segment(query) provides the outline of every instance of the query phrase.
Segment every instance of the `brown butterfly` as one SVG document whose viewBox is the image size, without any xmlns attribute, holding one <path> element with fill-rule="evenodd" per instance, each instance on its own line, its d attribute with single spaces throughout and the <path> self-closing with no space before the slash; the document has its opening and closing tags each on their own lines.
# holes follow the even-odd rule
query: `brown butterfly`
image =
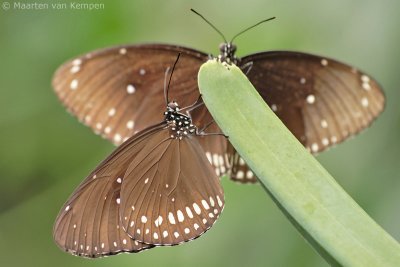
<svg viewBox="0 0 400 267">
<path fill-rule="evenodd" d="M 210 56 L 203 52 L 179 46 L 158 44 L 144 44 L 121 46 L 100 50 L 83 55 L 67 62 L 59 68 L 54 76 L 53 85 L 58 96 L 68 110 L 96 132 L 118 145 L 138 131 L 161 120 L 159 112 L 163 107 L 163 83 L 162 74 L 177 53 L 182 53 L 182 59 L 174 74 L 173 82 L 177 85 L 171 93 L 175 99 L 181 99 L 184 106 L 194 102 L 198 94 L 197 74 L 200 67 Z M 342 141 L 368 127 L 384 109 L 385 97 L 378 83 L 368 75 L 353 67 L 329 58 L 299 52 L 281 51 L 272 51 L 253 54 L 240 58 L 235 57 L 236 47 L 223 36 L 224 42 L 220 47 L 220 60 L 238 65 L 246 72 L 249 79 L 271 108 L 303 145 L 313 153 L 318 153 Z M 208 140 L 203 138 L 200 142 L 209 160 L 213 165 L 218 176 L 229 172 L 231 179 L 245 183 L 252 183 L 257 181 L 256 177 L 236 151 L 224 137 Z M 204 105 L 192 114 L 194 123 L 200 127 L 212 119 Z M 219 127 L 213 123 L 209 131 L 217 132 Z M 258 23 L 239 33 L 239 34 L 259 24 Z"/>
<path fill-rule="evenodd" d="M 220 134 L 207 134 L 192 123 L 190 112 L 201 104 L 193 105 L 181 109 L 175 101 L 170 102 L 166 93 L 166 111 L 161 122 L 145 129 L 129 138 L 99 165 L 78 187 L 62 208 L 56 220 L 54 228 L 54 239 L 60 248 L 75 255 L 87 257 L 98 257 L 126 252 L 136 252 L 156 246 L 175 245 L 197 238 L 210 228 L 215 222 L 224 208 L 224 194 L 218 177 L 207 159 L 199 141 L 203 139 L 213 139 Z"/>
</svg>

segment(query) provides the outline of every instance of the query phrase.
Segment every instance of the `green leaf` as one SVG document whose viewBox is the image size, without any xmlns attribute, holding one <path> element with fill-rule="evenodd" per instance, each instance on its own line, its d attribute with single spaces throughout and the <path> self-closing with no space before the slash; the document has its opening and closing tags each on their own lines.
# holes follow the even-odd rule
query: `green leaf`
<svg viewBox="0 0 400 267">
<path fill-rule="evenodd" d="M 215 60 L 210 60 L 201 67 L 198 78 L 200 90 L 204 101 L 215 120 L 234 146 L 258 177 L 261 183 L 274 200 L 278 206 L 299 231 L 318 252 L 324 258 L 333 266 L 400 266 L 400 245 L 374 221 L 367 214 L 340 186 L 309 152 L 303 147 L 266 104 L 244 74 L 237 67 L 219 63 Z"/>
</svg>

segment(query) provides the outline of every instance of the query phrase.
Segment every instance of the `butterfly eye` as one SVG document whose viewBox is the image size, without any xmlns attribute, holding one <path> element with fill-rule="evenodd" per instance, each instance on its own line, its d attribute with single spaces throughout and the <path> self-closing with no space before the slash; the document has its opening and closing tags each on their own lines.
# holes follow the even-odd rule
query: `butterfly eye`
<svg viewBox="0 0 400 267">
<path fill-rule="evenodd" d="M 236 51 L 237 48 L 235 44 L 231 43 L 228 44 L 229 53 L 233 55 Z"/>
<path fill-rule="evenodd" d="M 219 46 L 220 53 L 222 54 L 226 53 L 227 49 L 227 45 L 229 44 L 226 43 L 221 43 Z"/>
</svg>

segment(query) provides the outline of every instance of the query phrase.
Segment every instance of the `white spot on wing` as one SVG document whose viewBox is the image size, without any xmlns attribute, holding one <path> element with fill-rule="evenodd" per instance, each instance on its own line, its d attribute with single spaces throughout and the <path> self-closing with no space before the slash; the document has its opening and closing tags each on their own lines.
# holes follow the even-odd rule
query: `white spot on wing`
<svg viewBox="0 0 400 267">
<path fill-rule="evenodd" d="M 317 143 L 313 143 L 311 146 L 311 150 L 314 152 L 317 152 L 319 148 L 319 147 Z"/>
<path fill-rule="evenodd" d="M 362 83 L 363 90 L 364 89 L 368 91 L 371 90 L 371 87 L 369 83 Z"/>
<path fill-rule="evenodd" d="M 322 140 L 322 144 L 325 146 L 329 145 L 329 140 L 327 138 L 323 138 Z"/>
<path fill-rule="evenodd" d="M 75 79 L 71 81 L 70 85 L 70 89 L 72 90 L 76 90 L 78 87 L 78 81 L 79 80 Z"/>
<path fill-rule="evenodd" d="M 193 207 L 195 211 L 198 215 L 201 213 L 201 210 L 197 203 L 193 203 Z"/>
<path fill-rule="evenodd" d="M 118 143 L 121 142 L 122 138 L 120 134 L 115 134 L 114 137 L 114 142 Z"/>
<path fill-rule="evenodd" d="M 307 103 L 312 104 L 315 102 L 315 96 L 311 94 L 309 95 L 308 95 L 306 99 Z"/>
<path fill-rule="evenodd" d="M 71 67 L 70 72 L 74 74 L 75 73 L 79 72 L 80 68 L 80 66 L 79 65 L 75 65 Z"/>
<path fill-rule="evenodd" d="M 174 216 L 172 213 L 173 212 L 169 212 L 168 218 L 170 223 L 172 224 L 176 224 Z"/>
<path fill-rule="evenodd" d="M 191 209 L 188 207 L 186 207 L 186 212 L 189 218 L 193 218 L 193 215 Z"/>
<path fill-rule="evenodd" d="M 369 106 L 369 102 L 367 98 L 365 97 L 364 96 L 361 100 L 361 103 L 363 107 L 368 107 Z"/>
<path fill-rule="evenodd" d="M 127 92 L 128 94 L 132 94 L 135 93 L 136 90 L 134 86 L 130 84 L 127 86 Z"/>
<path fill-rule="evenodd" d="M 132 129 L 134 128 L 134 121 L 131 120 L 127 122 L 126 127 L 131 130 Z"/>
<path fill-rule="evenodd" d="M 248 170 L 246 173 L 246 177 L 249 179 L 253 178 L 254 174 L 251 170 Z"/>
<path fill-rule="evenodd" d="M 139 74 L 143 76 L 143 75 L 147 74 L 146 73 L 145 69 L 140 69 L 139 72 Z"/>
<path fill-rule="evenodd" d="M 141 222 L 144 223 L 148 222 L 147 221 L 147 217 L 143 215 L 141 218 Z"/>
<path fill-rule="evenodd" d="M 116 109 L 115 108 L 111 108 L 108 112 L 108 116 L 110 116 L 111 117 L 115 115 L 116 111 Z"/>
<path fill-rule="evenodd" d="M 126 48 L 121 48 L 119 51 L 120 54 L 123 55 L 127 53 L 127 52 Z"/>
<path fill-rule="evenodd" d="M 326 120 L 321 120 L 321 122 L 320 123 L 322 128 L 327 128 L 328 126 L 328 124 Z"/>
<path fill-rule="evenodd" d="M 217 154 L 213 154 L 213 162 L 215 166 L 219 166 L 219 159 Z"/>
<path fill-rule="evenodd" d="M 323 66 L 327 66 L 328 65 L 328 61 L 326 59 L 322 59 L 321 62 L 322 67 Z"/>
<path fill-rule="evenodd" d="M 86 115 L 84 119 L 85 122 L 88 123 L 91 121 L 91 116 L 90 115 Z"/>
<path fill-rule="evenodd" d="M 236 175 L 236 178 L 241 179 L 245 178 L 244 177 L 244 172 L 240 170 L 239 170 Z"/>
<path fill-rule="evenodd" d="M 370 78 L 366 75 L 362 75 L 361 78 L 362 82 L 367 83 L 371 82 L 370 81 Z"/>
<path fill-rule="evenodd" d="M 207 159 L 208 159 L 211 164 L 212 162 L 212 157 L 210 152 L 206 152 Z"/>
<path fill-rule="evenodd" d="M 221 208 L 223 205 L 223 203 L 218 195 L 216 196 L 217 198 L 218 204 Z"/>
<path fill-rule="evenodd" d="M 179 222 L 183 222 L 184 220 L 184 216 L 181 210 L 178 210 L 177 213 L 178 220 Z"/>
<path fill-rule="evenodd" d="M 162 223 L 163 219 L 160 215 L 155 221 L 156 228 L 157 227 L 159 227 Z"/>
<path fill-rule="evenodd" d="M 207 210 L 210 208 L 206 200 L 203 199 L 201 202 L 204 208 Z"/>
<path fill-rule="evenodd" d="M 211 206 L 214 207 L 215 203 L 213 198 L 210 196 L 209 198 Z"/>
<path fill-rule="evenodd" d="M 78 58 L 78 59 L 73 60 L 72 64 L 75 66 L 81 65 L 82 61 L 82 60 Z"/>
<path fill-rule="evenodd" d="M 107 126 L 104 130 L 105 133 L 108 134 L 111 132 L 111 127 Z"/>
</svg>

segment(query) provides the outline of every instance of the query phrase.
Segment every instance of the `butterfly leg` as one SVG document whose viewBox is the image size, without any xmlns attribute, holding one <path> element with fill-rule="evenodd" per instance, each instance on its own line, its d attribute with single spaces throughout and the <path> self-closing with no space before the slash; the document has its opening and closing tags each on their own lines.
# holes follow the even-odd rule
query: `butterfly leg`
<svg viewBox="0 0 400 267">
<path fill-rule="evenodd" d="M 205 103 L 203 101 L 202 103 L 201 95 L 201 93 L 198 98 L 193 104 L 188 106 L 181 109 L 181 113 L 183 111 L 185 111 L 187 115 L 191 118 L 190 112 L 195 109 L 199 107 Z"/>
<path fill-rule="evenodd" d="M 211 125 L 216 121 L 213 120 L 208 123 L 201 129 L 196 132 L 196 135 L 201 136 L 206 136 L 217 135 L 221 135 L 225 137 L 225 138 L 229 138 L 228 136 L 222 133 L 205 133 L 204 131 Z"/>
<path fill-rule="evenodd" d="M 240 68 L 245 74 L 247 76 L 251 70 L 253 65 L 253 62 L 251 61 L 249 62 L 248 62 L 240 67 Z"/>
<path fill-rule="evenodd" d="M 225 137 L 225 138 L 229 138 L 230 137 L 222 133 L 196 133 L 196 135 L 201 136 L 212 136 L 219 135 Z"/>
</svg>

